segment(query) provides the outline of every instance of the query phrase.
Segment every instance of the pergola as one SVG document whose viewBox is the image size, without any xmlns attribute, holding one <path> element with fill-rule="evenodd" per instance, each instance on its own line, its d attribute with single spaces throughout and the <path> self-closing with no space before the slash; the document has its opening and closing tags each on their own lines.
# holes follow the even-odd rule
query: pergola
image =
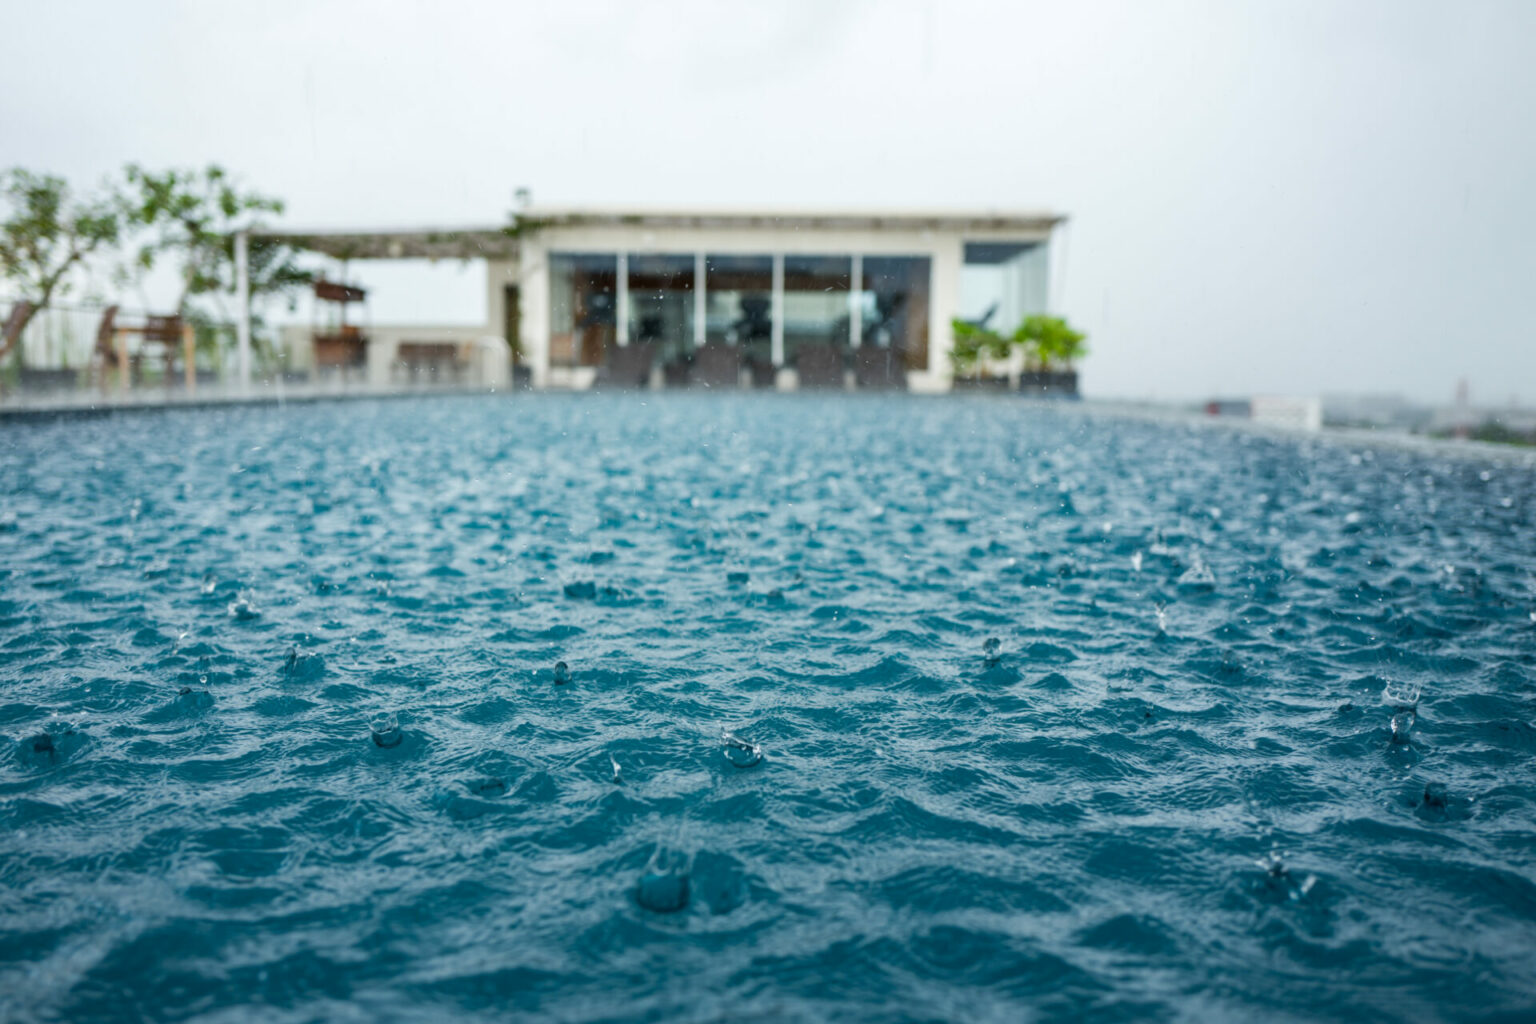
<svg viewBox="0 0 1536 1024">
<path fill-rule="evenodd" d="M 235 235 L 238 376 L 241 388 L 249 388 L 251 381 L 251 349 L 249 303 L 249 237 L 255 237 L 345 261 L 357 259 L 378 260 L 420 259 L 437 260 L 506 259 L 517 256 L 522 230 L 516 227 L 473 227 L 348 230 L 256 230 Z"/>
</svg>

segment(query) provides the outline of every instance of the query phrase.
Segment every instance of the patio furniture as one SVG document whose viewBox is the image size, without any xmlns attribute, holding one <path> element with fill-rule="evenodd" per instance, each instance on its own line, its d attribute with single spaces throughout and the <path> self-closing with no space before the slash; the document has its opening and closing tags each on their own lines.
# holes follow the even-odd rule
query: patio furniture
<svg viewBox="0 0 1536 1024">
<path fill-rule="evenodd" d="M 627 345 L 616 345 L 608 349 L 606 360 L 594 380 L 594 387 L 605 389 L 641 389 L 649 386 L 651 373 L 656 361 L 659 347 L 655 342 L 634 342 Z"/>
<path fill-rule="evenodd" d="M 819 389 L 841 390 L 846 387 L 844 359 L 842 350 L 830 344 L 803 344 L 797 351 L 794 364 L 799 378 L 799 386 L 802 390 Z"/>
<path fill-rule="evenodd" d="M 707 342 L 695 352 L 690 375 L 690 385 L 715 389 L 734 389 L 740 386 L 742 363 L 741 347 L 717 340 Z"/>
<path fill-rule="evenodd" d="M 861 390 L 904 390 L 907 386 L 903 353 L 887 347 L 865 345 L 854 351 L 854 366 L 856 386 Z"/>
</svg>

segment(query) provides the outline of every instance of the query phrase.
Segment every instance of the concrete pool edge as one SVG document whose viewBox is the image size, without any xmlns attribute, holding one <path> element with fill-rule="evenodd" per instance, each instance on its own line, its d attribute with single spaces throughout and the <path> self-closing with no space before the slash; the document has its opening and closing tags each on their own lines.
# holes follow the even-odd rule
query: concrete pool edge
<svg viewBox="0 0 1536 1024">
<path fill-rule="evenodd" d="M 1480 459 L 1536 470 L 1536 450 L 1482 441 L 1434 437 L 1353 427 L 1327 427 L 1317 431 L 1305 431 L 1227 417 L 1215 417 L 1182 406 L 1094 399 L 1061 400 L 1026 398 L 1011 393 L 998 395 L 976 394 L 914 394 L 910 396 L 925 401 L 953 398 L 968 402 L 1026 403 L 1031 407 L 1075 415 L 1183 425 L 1204 429 L 1233 430 L 1277 438 L 1399 450 L 1421 454 Z M 320 402 L 462 397 L 503 397 L 536 401 L 546 397 L 567 398 L 591 395 L 612 398 L 608 392 L 536 392 L 523 389 L 418 386 L 392 389 L 287 389 L 248 394 L 223 393 L 184 398 L 160 395 L 95 402 L 42 400 L 12 405 L 0 404 L 0 424 L 106 417 L 115 414 L 313 404 Z M 847 393 L 809 392 L 747 392 L 752 394 L 792 400 L 813 396 L 860 400 L 893 397 L 891 392 Z M 690 389 L 677 394 L 711 394 Z"/>
</svg>

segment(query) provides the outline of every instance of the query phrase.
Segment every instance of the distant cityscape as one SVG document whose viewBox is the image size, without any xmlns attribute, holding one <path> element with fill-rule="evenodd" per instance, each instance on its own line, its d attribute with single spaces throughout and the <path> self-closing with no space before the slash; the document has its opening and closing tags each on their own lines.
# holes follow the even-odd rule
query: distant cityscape
<svg viewBox="0 0 1536 1024">
<path fill-rule="evenodd" d="M 1464 439 L 1513 444 L 1536 445 L 1536 405 L 1523 405 L 1515 395 L 1500 403 L 1476 403 L 1463 381 L 1450 402 L 1439 404 L 1428 403 L 1389 393 L 1325 393 L 1316 399 L 1214 398 L 1203 404 L 1206 415 L 1241 418 L 1287 426 L 1370 429 L 1432 437 Z"/>
</svg>

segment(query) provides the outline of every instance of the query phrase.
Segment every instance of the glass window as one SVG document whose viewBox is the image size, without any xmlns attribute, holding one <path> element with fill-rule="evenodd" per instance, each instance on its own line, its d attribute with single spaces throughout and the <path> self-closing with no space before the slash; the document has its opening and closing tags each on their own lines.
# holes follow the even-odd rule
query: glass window
<svg viewBox="0 0 1536 1024">
<path fill-rule="evenodd" d="M 965 244 L 960 284 L 960 316 L 1003 334 L 1011 334 L 1026 316 L 1046 311 L 1047 247 L 1042 243 L 985 242 Z"/>
<path fill-rule="evenodd" d="M 657 343 L 663 360 L 672 360 L 692 348 L 694 315 L 695 261 L 692 255 L 630 255 L 628 259 L 629 337 L 631 342 Z"/>
<path fill-rule="evenodd" d="M 862 261 L 862 276 L 858 301 L 862 322 L 862 346 L 888 348 L 900 354 L 905 369 L 922 371 L 928 369 L 930 304 L 930 259 L 925 257 L 887 256 L 866 256 Z"/>
<path fill-rule="evenodd" d="M 787 255 L 784 260 L 784 350 L 786 362 L 793 366 L 801 349 L 811 346 L 828 346 L 840 350 L 849 348 L 851 311 L 850 301 L 852 258 L 848 256 Z"/>
<path fill-rule="evenodd" d="M 706 341 L 742 345 L 746 357 L 766 365 L 771 364 L 773 263 L 771 255 L 719 256 L 706 256 Z"/>
<path fill-rule="evenodd" d="M 550 333 L 550 365 L 555 367 L 596 366 L 604 362 L 608 349 L 616 342 L 617 254 L 551 253 L 549 259 L 551 290 Z"/>
</svg>

